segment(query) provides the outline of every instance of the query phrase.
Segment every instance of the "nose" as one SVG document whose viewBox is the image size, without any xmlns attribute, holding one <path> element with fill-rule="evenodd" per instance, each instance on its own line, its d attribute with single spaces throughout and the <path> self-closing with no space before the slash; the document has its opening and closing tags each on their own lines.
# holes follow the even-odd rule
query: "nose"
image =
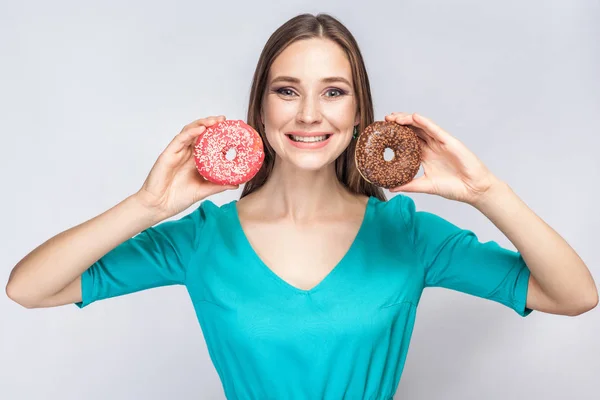
<svg viewBox="0 0 600 400">
<path fill-rule="evenodd" d="M 320 103 L 319 99 L 310 96 L 306 96 L 300 103 L 299 109 L 297 114 L 297 118 L 298 122 L 306 124 L 312 124 L 316 122 L 320 122 L 321 118 Z"/>
</svg>

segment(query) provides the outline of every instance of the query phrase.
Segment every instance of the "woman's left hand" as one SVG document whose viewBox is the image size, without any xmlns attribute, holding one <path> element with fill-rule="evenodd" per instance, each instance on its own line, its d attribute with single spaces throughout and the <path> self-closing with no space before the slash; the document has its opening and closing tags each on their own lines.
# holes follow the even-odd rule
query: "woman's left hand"
<svg viewBox="0 0 600 400">
<path fill-rule="evenodd" d="M 412 125 L 416 130 L 420 139 L 422 154 L 422 164 L 424 175 L 413 180 L 404 185 L 389 190 L 393 192 L 412 192 L 434 194 L 449 199 L 463 202 L 474 205 L 499 181 L 475 155 L 464 145 L 429 119 L 417 113 L 409 113 L 400 112 L 387 115 L 384 120 L 404 125 Z"/>
</svg>

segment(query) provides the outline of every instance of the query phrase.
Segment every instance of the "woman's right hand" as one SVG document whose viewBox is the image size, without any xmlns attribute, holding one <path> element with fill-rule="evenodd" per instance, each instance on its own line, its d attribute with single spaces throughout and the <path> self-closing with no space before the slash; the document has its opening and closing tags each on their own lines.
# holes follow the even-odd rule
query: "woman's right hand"
<svg viewBox="0 0 600 400">
<path fill-rule="evenodd" d="M 225 116 L 212 116 L 194 121 L 184 127 L 181 132 L 177 135 L 160 155 L 151 170 L 143 185 L 135 196 L 142 204 L 160 215 L 165 219 L 175 215 L 183 211 L 193 204 L 209 196 L 226 190 L 237 189 L 240 185 L 221 185 L 210 182 L 203 178 L 197 171 L 193 155 L 195 139 L 210 126 L 225 120 Z"/>
<path fill-rule="evenodd" d="M 9 298 L 28 308 L 48 307 L 83 301 L 81 275 L 94 263 L 122 243 L 148 228 L 165 219 L 175 215 L 207 196 L 238 187 L 219 185 L 206 181 L 196 170 L 193 154 L 195 140 L 208 127 L 226 119 L 223 115 L 198 120 L 186 125 L 159 156 L 140 190 L 101 214 L 54 236 L 26 255 L 12 270 L 5 290 Z"/>
</svg>

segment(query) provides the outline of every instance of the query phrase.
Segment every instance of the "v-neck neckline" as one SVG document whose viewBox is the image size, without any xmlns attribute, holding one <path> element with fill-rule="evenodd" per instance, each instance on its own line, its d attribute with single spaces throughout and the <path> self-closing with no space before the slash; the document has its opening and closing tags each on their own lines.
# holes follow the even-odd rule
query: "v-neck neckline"
<svg viewBox="0 0 600 400">
<path fill-rule="evenodd" d="M 235 229 L 243 246 L 257 264 L 269 275 L 286 288 L 294 292 L 305 295 L 314 293 L 319 290 L 338 273 L 343 266 L 356 250 L 357 246 L 365 232 L 367 224 L 371 215 L 372 204 L 375 197 L 371 196 L 368 199 L 360 226 L 349 248 L 333 268 L 316 285 L 309 289 L 303 289 L 293 285 L 274 272 L 262 259 L 255 250 L 249 240 L 242 226 L 237 207 L 237 200 L 231 201 L 231 212 L 235 225 Z"/>
</svg>

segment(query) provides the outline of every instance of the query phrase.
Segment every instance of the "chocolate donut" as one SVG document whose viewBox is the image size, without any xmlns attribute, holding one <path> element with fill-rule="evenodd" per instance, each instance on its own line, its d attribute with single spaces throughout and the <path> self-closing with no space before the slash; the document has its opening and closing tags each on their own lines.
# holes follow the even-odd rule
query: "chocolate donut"
<svg viewBox="0 0 600 400">
<path fill-rule="evenodd" d="M 401 125 L 394 122 L 382 121 L 376 121 L 367 127 L 358 138 L 355 150 L 355 163 L 361 175 L 369 182 L 384 188 L 394 188 L 405 184 L 412 180 L 418 172 L 421 162 L 421 149 L 419 139 L 414 128 L 409 125 Z M 389 162 L 384 159 L 384 152 L 386 148 L 392 149 L 394 156 Z"/>
</svg>

